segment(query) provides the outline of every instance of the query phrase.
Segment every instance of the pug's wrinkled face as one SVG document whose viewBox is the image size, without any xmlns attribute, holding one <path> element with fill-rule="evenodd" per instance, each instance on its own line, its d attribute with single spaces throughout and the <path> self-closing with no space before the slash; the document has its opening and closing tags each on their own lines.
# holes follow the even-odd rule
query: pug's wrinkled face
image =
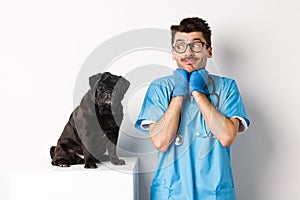
<svg viewBox="0 0 300 200">
<path fill-rule="evenodd" d="M 124 97 L 124 95 L 127 90 L 129 86 L 129 82 L 122 77 L 111 74 L 108 72 L 106 72 L 101 75 L 100 79 L 97 84 L 95 98 L 96 96 L 96 104 L 100 106 L 106 106 L 104 107 L 112 106 L 116 105 L 121 103 L 121 102 Z"/>
</svg>

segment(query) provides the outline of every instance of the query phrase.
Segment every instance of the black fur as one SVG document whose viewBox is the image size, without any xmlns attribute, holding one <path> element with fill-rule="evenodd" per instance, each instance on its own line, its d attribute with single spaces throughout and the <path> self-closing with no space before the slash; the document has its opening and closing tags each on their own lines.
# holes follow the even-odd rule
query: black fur
<svg viewBox="0 0 300 200">
<path fill-rule="evenodd" d="M 126 161 L 119 159 L 116 153 L 116 147 L 118 139 L 119 130 L 123 117 L 123 108 L 121 102 L 130 84 L 127 80 L 120 76 L 114 75 L 108 72 L 102 74 L 100 73 L 89 78 L 90 88 L 81 101 L 80 105 L 73 111 L 58 141 L 57 146 L 52 146 L 50 149 L 50 154 L 52 161 L 52 165 L 63 167 L 68 167 L 75 164 L 85 164 L 84 168 L 97 168 L 96 163 L 109 160 L 116 165 L 124 165 Z M 108 150 L 108 156 L 103 154 Z"/>
</svg>

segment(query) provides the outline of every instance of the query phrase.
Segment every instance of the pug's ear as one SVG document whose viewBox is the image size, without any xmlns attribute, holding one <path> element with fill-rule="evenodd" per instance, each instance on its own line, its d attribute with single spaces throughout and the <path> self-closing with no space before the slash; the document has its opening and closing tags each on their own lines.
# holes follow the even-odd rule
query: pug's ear
<svg viewBox="0 0 300 200">
<path fill-rule="evenodd" d="M 99 73 L 90 77 L 89 78 L 89 84 L 91 88 L 93 88 L 97 82 L 99 79 L 100 81 L 100 79 L 102 75 L 102 73 Z"/>
<path fill-rule="evenodd" d="M 123 90 L 125 94 L 128 89 L 130 85 L 130 82 L 121 76 L 120 77 L 117 84 L 122 90 L 122 92 Z"/>
</svg>

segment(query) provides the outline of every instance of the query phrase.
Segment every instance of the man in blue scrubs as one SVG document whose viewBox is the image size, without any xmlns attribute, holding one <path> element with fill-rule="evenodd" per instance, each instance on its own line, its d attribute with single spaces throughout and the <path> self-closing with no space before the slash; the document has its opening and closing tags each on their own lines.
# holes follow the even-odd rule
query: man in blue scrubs
<svg viewBox="0 0 300 200">
<path fill-rule="evenodd" d="M 244 132 L 250 124 L 236 82 L 231 79 L 210 74 L 206 69 L 206 60 L 212 57 L 211 33 L 210 27 L 205 20 L 196 17 L 183 19 L 180 24 L 171 26 L 172 38 L 172 58 L 177 62 L 177 67 L 172 76 L 163 77 L 153 81 L 150 85 L 146 94 L 140 114 L 135 125 L 137 129 L 149 134 L 150 138 L 158 152 L 158 166 L 151 185 L 151 200 L 160 200 L 169 199 L 180 200 L 205 199 L 234 200 L 236 197 L 230 161 L 230 146 L 234 141 L 238 132 Z"/>
</svg>

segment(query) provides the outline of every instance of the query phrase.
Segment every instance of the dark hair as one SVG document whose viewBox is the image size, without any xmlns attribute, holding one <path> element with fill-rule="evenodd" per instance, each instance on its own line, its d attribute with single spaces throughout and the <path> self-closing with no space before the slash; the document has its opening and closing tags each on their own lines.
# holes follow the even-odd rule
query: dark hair
<svg viewBox="0 0 300 200">
<path fill-rule="evenodd" d="M 183 19 L 180 23 L 180 25 L 173 25 L 170 27 L 172 36 L 172 45 L 173 45 L 176 32 L 182 32 L 186 33 L 195 32 L 202 32 L 203 36 L 206 41 L 208 47 L 211 47 L 211 32 L 210 28 L 208 24 L 205 20 L 202 19 L 197 17 L 192 17 L 194 18 L 187 18 Z"/>
</svg>

